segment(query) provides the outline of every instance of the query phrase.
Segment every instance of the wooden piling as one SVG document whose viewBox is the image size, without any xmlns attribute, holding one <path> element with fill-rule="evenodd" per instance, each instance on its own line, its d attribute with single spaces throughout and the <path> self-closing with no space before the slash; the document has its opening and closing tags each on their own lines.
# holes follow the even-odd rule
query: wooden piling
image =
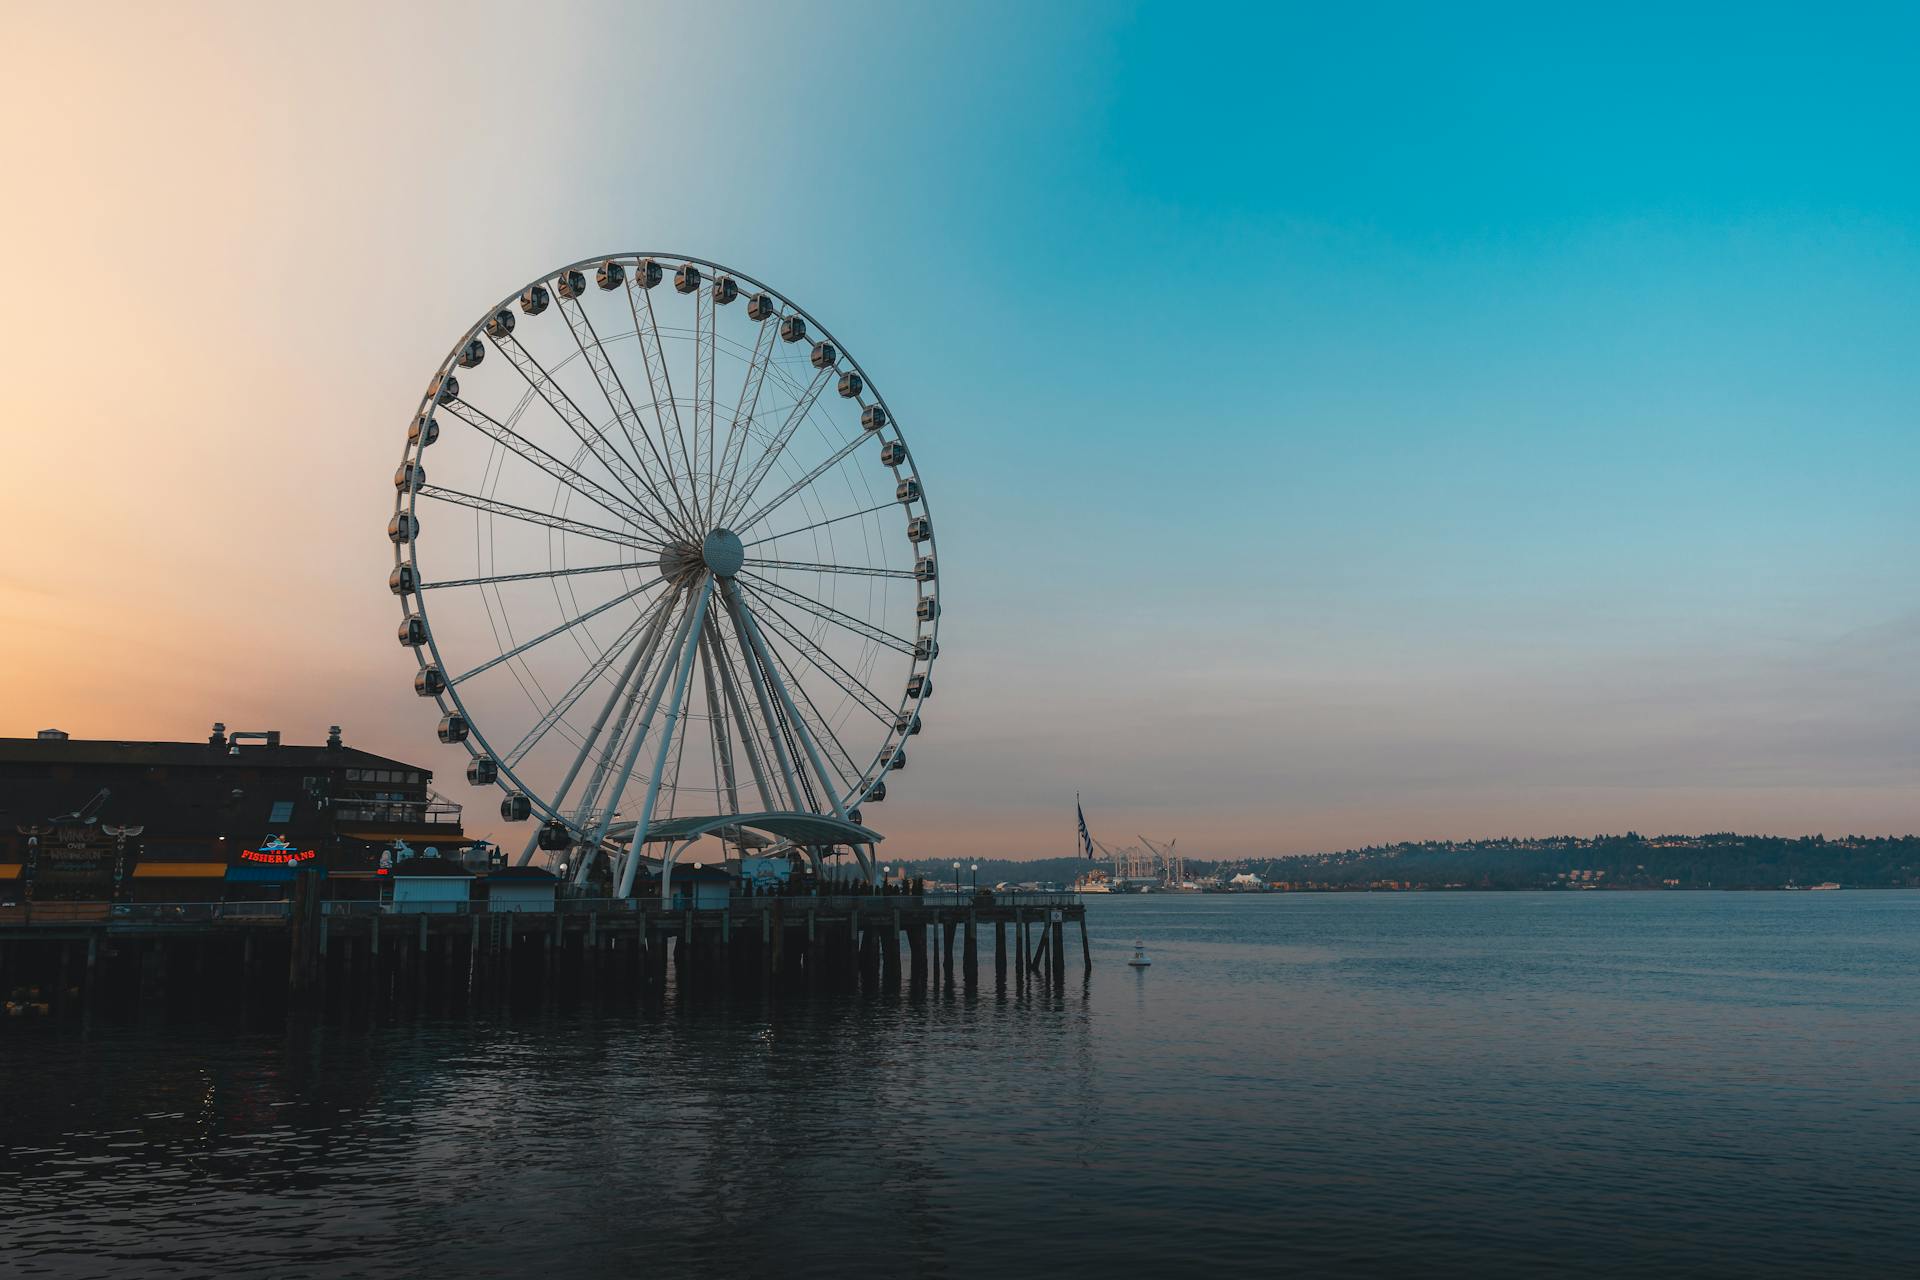
<svg viewBox="0 0 1920 1280">
<path fill-rule="evenodd" d="M 970 908 L 964 922 L 963 967 L 963 975 L 965 983 L 969 988 L 978 984 L 978 940 L 977 913 Z"/>
</svg>

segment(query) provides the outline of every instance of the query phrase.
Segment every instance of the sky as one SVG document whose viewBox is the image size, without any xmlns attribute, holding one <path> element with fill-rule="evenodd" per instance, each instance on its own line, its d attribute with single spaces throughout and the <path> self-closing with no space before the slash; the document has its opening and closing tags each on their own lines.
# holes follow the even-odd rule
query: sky
<svg viewBox="0 0 1920 1280">
<path fill-rule="evenodd" d="M 393 641 L 389 483 L 421 388 L 455 338 L 502 293 L 559 264 L 608 251 L 684 252 L 740 266 L 818 315 L 887 389 L 942 524 L 940 694 L 877 822 L 895 856 L 1071 854 L 1076 792 L 1099 839 L 1174 838 L 1189 856 L 1247 857 L 1427 838 L 1626 831 L 1907 832 L 1920 828 L 1920 625 L 1913 484 L 1920 471 L 1920 17 L 1902 7 L 1614 6 L 1582 15 L 1538 6 L 882 5 L 461 5 L 9 5 L 0 10 L 0 256 L 12 288 L 0 327 L 0 734 L 193 739 L 216 720 L 317 742 L 337 722 L 351 744 L 426 764 L 483 815 Z"/>
</svg>

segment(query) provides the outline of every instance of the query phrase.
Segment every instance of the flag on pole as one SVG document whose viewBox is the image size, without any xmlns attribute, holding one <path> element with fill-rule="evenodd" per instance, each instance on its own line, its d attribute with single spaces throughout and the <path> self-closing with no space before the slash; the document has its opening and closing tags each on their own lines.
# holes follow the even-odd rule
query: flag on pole
<svg viewBox="0 0 1920 1280">
<path fill-rule="evenodd" d="M 1087 859 L 1094 860 L 1095 856 L 1093 845 L 1085 820 L 1078 793 L 1076 793 L 1076 808 L 1078 820 L 1078 830 L 1082 849 Z"/>
</svg>

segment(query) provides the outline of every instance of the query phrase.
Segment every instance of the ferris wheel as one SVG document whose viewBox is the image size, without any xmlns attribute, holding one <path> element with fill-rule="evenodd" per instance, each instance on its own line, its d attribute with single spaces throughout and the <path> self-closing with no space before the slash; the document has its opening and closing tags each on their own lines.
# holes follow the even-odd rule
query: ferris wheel
<svg viewBox="0 0 1920 1280">
<path fill-rule="evenodd" d="M 534 825 L 519 862 L 541 852 L 580 883 L 605 864 L 620 896 L 630 896 L 643 860 L 658 860 L 664 895 L 675 863 L 703 837 L 821 857 L 850 852 L 870 877 L 877 832 L 863 825 L 862 807 L 885 800 L 888 774 L 906 767 L 905 740 L 920 732 L 940 623 L 933 525 L 917 467 L 894 417 L 863 369 L 811 315 L 765 285 L 727 267 L 677 255 L 622 254 L 574 263 L 537 279 L 488 310 L 452 346 L 413 416 L 395 483 L 390 588 L 403 607 L 398 640 L 416 655 L 415 693 L 438 704 L 440 741 L 467 746 L 469 783 L 502 788 L 501 817 Z"/>
</svg>

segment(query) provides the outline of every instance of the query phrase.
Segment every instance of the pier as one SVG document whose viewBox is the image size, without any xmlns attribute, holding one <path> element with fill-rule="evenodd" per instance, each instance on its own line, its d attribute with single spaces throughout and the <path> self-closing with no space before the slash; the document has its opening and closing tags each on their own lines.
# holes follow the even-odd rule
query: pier
<svg viewBox="0 0 1920 1280">
<path fill-rule="evenodd" d="M 63 1019 L 137 1015 L 157 1008 L 166 1017 L 264 1016 L 291 1013 L 354 1025 L 465 1012 L 632 1000 L 673 990 L 682 998 L 708 993 L 861 993 L 977 989 L 985 978 L 998 990 L 1061 987 L 1072 960 L 1092 970 L 1083 905 L 1071 893 L 1002 893 L 733 898 L 723 906 L 670 908 L 650 899 L 561 899 L 550 911 L 493 910 L 484 902 L 416 904 L 326 898 L 298 890 L 289 901 L 206 903 L 40 903 L 0 909 L 0 987 L 16 1017 Z"/>
</svg>

